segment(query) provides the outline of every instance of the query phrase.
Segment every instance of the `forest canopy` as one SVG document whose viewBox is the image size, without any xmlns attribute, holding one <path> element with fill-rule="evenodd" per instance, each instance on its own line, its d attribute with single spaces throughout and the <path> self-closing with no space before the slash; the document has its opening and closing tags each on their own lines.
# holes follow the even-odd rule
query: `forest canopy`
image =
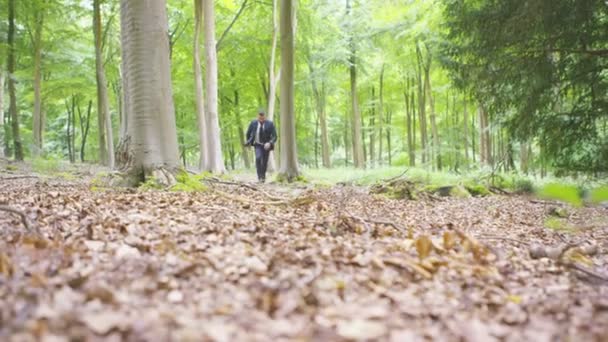
<svg viewBox="0 0 608 342">
<path fill-rule="evenodd" d="M 580 173 L 596 175 L 608 171 L 608 7 L 603 0 L 514 1 L 470 0 L 423 1 L 397 0 L 341 1 L 301 0 L 294 7 L 293 103 L 295 136 L 278 149 L 297 148 L 297 163 L 306 168 L 344 166 L 371 168 L 385 165 L 410 166 L 458 172 L 480 168 L 546 175 Z M 6 157 L 63 159 L 119 167 L 126 157 L 129 103 L 127 97 L 129 66 L 125 59 L 127 42 L 121 34 L 121 3 L 117 0 L 4 0 L 0 15 L 0 153 Z M 267 110 L 279 130 L 279 139 L 290 136 L 283 133 L 281 90 L 291 83 L 278 82 L 285 74 L 279 5 L 277 1 L 237 0 L 200 1 L 170 0 L 160 2 L 166 12 L 172 103 L 167 107 L 175 121 L 177 152 L 169 152 L 183 167 L 218 172 L 252 167 L 252 152 L 244 146 L 244 131 L 260 107 Z"/>
</svg>

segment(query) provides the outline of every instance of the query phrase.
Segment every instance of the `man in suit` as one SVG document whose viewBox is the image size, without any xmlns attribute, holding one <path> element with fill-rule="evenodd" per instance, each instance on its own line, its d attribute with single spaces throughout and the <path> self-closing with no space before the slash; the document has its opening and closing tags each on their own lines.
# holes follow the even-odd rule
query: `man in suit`
<svg viewBox="0 0 608 342">
<path fill-rule="evenodd" d="M 275 144 L 277 140 L 277 135 L 275 127 L 272 121 L 266 119 L 266 115 L 264 110 L 259 110 L 257 120 L 253 120 L 250 124 L 246 134 L 246 145 L 255 147 L 256 163 L 256 167 L 258 179 L 261 183 L 265 182 L 265 178 L 270 151 L 274 149 Z"/>
</svg>

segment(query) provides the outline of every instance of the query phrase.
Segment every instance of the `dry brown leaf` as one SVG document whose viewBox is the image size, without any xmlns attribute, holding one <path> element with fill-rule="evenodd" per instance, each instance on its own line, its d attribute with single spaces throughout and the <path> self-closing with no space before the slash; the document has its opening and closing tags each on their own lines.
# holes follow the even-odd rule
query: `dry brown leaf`
<svg viewBox="0 0 608 342">
<path fill-rule="evenodd" d="M 14 267 L 12 262 L 10 258 L 4 253 L 0 252 L 0 274 L 1 274 L 8 278 L 12 277 L 12 276 L 14 272 Z"/>
<path fill-rule="evenodd" d="M 428 236 L 424 235 L 422 235 L 416 239 L 415 244 L 418 255 L 420 259 L 424 259 L 428 257 L 430 254 L 432 250 L 433 245 L 431 240 Z"/>
</svg>

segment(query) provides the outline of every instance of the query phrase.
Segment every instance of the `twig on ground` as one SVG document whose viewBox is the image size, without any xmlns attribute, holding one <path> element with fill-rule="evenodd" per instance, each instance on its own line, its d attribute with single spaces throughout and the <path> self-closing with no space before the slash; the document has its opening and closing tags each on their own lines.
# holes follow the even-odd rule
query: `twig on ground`
<svg viewBox="0 0 608 342">
<path fill-rule="evenodd" d="M 504 241 L 517 243 L 523 245 L 528 246 L 531 244 L 530 243 L 520 240 L 512 238 L 498 236 L 490 235 L 480 235 L 476 237 L 477 239 L 486 240 L 499 240 Z"/>
<path fill-rule="evenodd" d="M 236 195 L 229 194 L 220 190 L 216 189 L 213 189 L 214 192 L 224 198 L 237 201 L 243 203 L 247 204 L 268 205 L 286 205 L 290 203 L 290 201 L 282 200 L 284 201 L 257 201 L 249 199 L 248 198 Z"/>
<path fill-rule="evenodd" d="M 27 218 L 26 214 L 22 211 L 8 206 L 2 205 L 0 205 L 0 211 L 3 211 L 19 215 L 23 224 L 28 231 L 35 231 L 37 230 L 33 229 Z"/>
<path fill-rule="evenodd" d="M 265 191 L 264 190 L 252 185 L 242 182 L 238 182 L 226 181 L 214 177 L 206 179 L 206 181 L 219 184 L 237 186 L 243 187 L 251 190 L 256 191 L 261 193 L 272 200 L 279 201 L 288 201 L 289 199 L 272 195 Z"/>
<path fill-rule="evenodd" d="M 39 178 L 38 176 L 30 175 L 16 175 L 18 176 L 14 176 L 0 177 L 0 180 L 9 180 L 26 179 L 35 179 Z"/>
<path fill-rule="evenodd" d="M 384 182 L 388 183 L 398 179 L 404 176 L 404 175 L 410 170 L 406 168 L 402 173 L 394 177 L 388 178 L 390 179 L 386 179 L 380 180 L 383 182 Z"/>
</svg>

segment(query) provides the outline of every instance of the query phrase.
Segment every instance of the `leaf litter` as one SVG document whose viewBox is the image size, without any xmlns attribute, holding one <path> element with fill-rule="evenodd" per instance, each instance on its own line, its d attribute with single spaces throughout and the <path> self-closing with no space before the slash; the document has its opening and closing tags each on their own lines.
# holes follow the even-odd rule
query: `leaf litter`
<svg viewBox="0 0 608 342">
<path fill-rule="evenodd" d="M 144 191 L 128 189 L 91 190 L 88 182 L 29 178 L 3 181 L 0 204 L 13 210 L 0 217 L 0 341 L 128 340 L 233 341 L 265 340 L 334 341 L 382 340 L 391 341 L 453 340 L 458 341 L 564 341 L 571 340 L 604 341 L 608 339 L 608 285 L 600 276 L 608 274 L 607 209 L 595 207 L 568 208 L 571 227 L 586 227 L 568 234 L 545 228 L 547 205 L 519 196 L 396 200 L 369 193 L 367 188 L 348 186 L 287 190 L 274 185 L 254 186 L 215 180 L 205 192 Z M 25 219 L 36 231 L 22 229 Z"/>
</svg>

